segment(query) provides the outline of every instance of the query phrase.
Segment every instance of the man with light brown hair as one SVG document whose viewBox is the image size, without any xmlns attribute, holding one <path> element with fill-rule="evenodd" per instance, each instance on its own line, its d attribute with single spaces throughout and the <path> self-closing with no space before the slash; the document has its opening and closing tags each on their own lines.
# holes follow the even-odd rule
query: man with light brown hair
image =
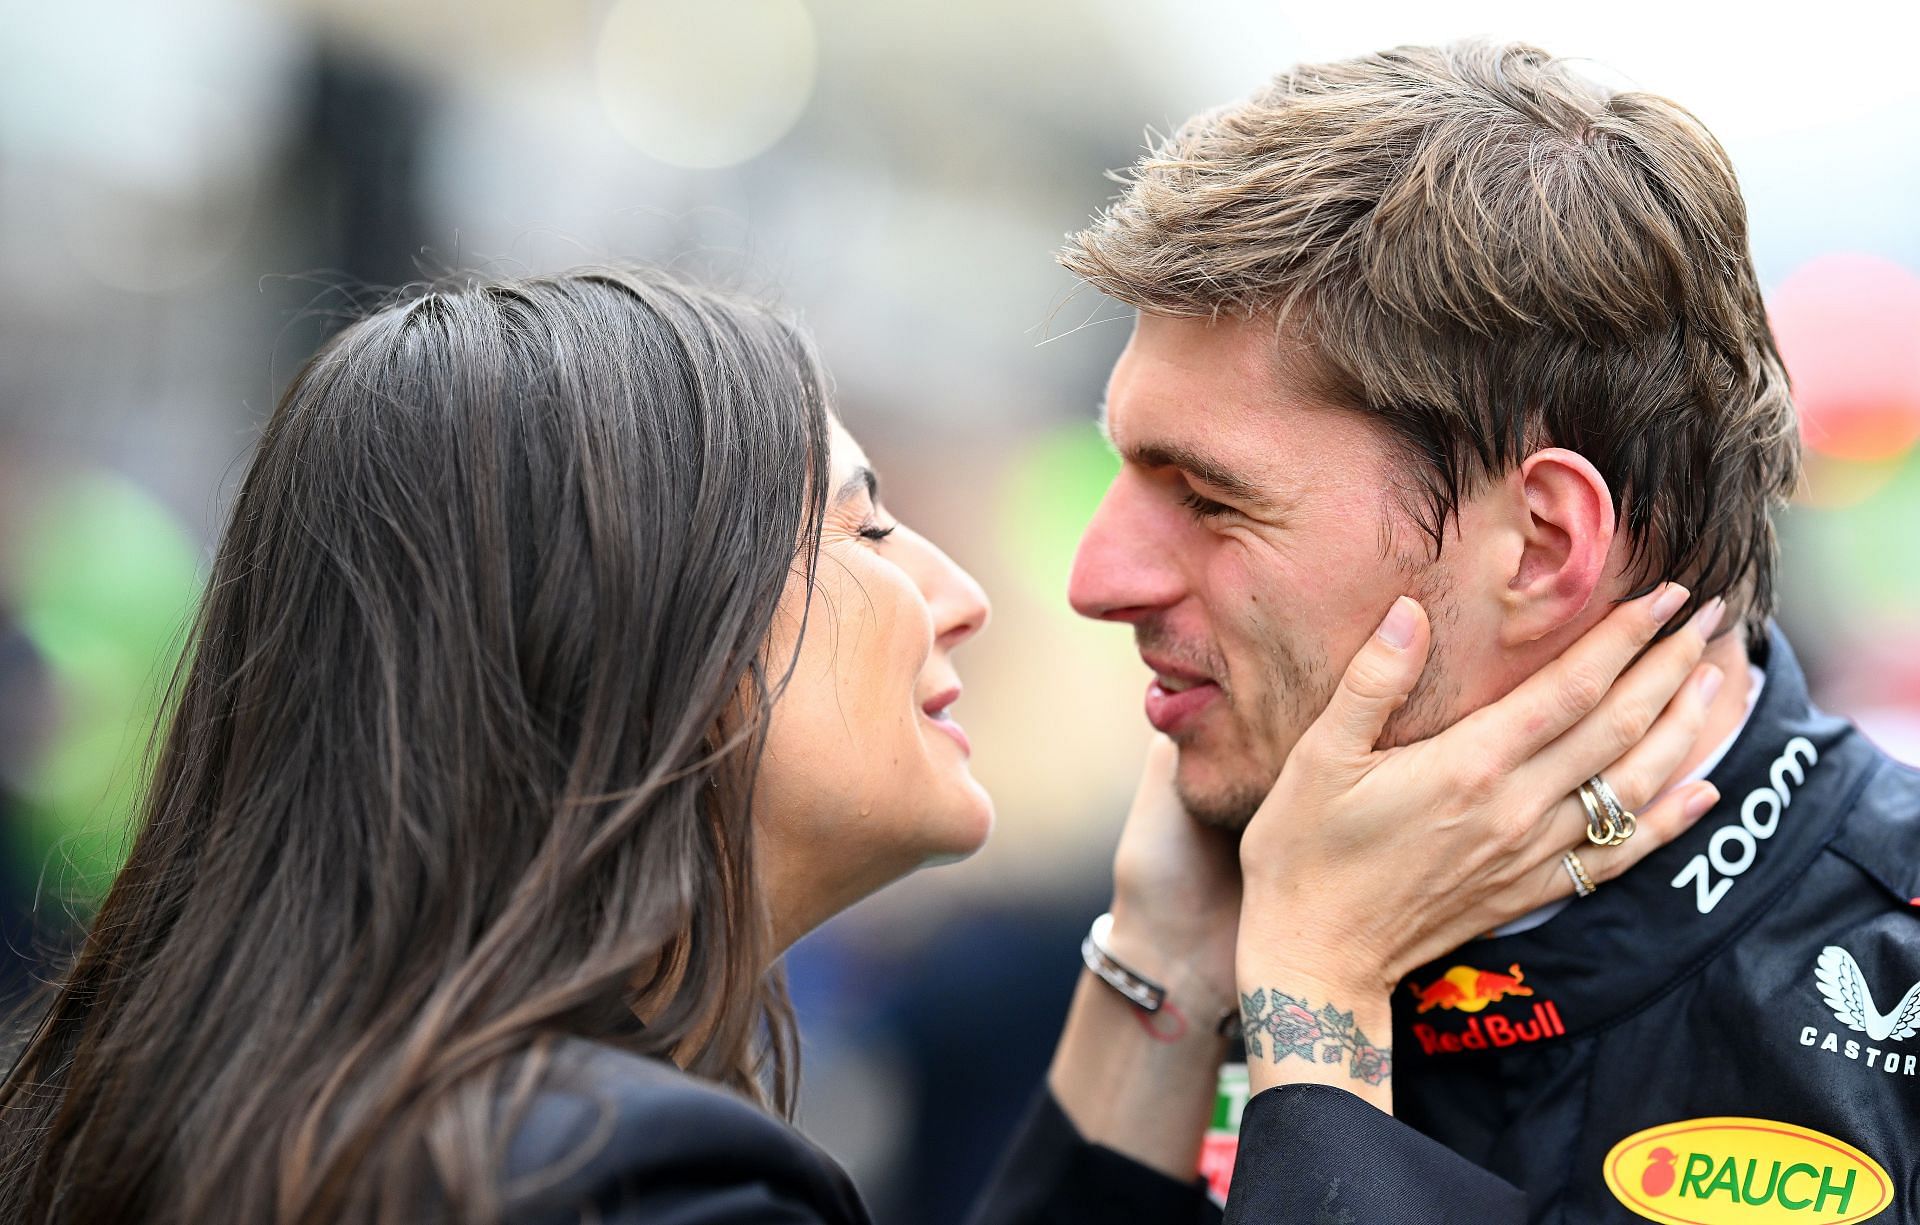
<svg viewBox="0 0 1920 1225">
<path fill-rule="evenodd" d="M 1777 1209 L 1820 1220 L 1919 1220 L 1920 780 L 1810 703 L 1794 656 L 1773 626 L 1775 538 L 1771 517 L 1799 480 L 1798 424 L 1749 255 L 1745 208 L 1728 155 L 1697 119 L 1668 99 L 1604 87 L 1533 47 L 1467 41 L 1294 68 L 1245 101 L 1195 117 L 1134 165 L 1117 200 L 1062 252 L 1064 266 L 1139 315 L 1107 388 L 1104 423 L 1123 465 L 1081 544 L 1069 594 L 1083 615 L 1131 625 L 1148 668 L 1147 719 L 1178 746 L 1176 785 L 1198 840 L 1245 827 L 1366 638 L 1403 593 L 1422 603 L 1434 628 L 1432 658 L 1415 694 L 1387 725 L 1385 744 L 1423 739 L 1498 698 L 1551 661 L 1617 604 L 1671 579 L 1731 611 L 1709 651 L 1708 716 L 1692 757 L 1654 790 L 1708 776 L 1724 799 L 1680 837 L 1595 895 L 1576 849 L 1564 858 L 1579 899 L 1535 913 L 1408 976 L 1394 996 L 1388 1061 L 1394 1116 L 1520 1189 L 1534 1221 L 1739 1219 Z M 1146 976 L 1232 984 L 1237 934 L 1120 931 L 1108 936 Z M 1279 1038 L 1278 991 L 1244 999 L 1253 1076 L 1315 1048 Z M 1595 844 L 1630 836 L 1602 777 L 1591 786 Z M 1351 1169 L 1314 1183 L 1329 1221 L 1359 1202 Z M 1462 1219 L 1459 1204 L 1393 1219 Z M 1357 1170 L 1377 1137 L 1355 1139 Z"/>
</svg>

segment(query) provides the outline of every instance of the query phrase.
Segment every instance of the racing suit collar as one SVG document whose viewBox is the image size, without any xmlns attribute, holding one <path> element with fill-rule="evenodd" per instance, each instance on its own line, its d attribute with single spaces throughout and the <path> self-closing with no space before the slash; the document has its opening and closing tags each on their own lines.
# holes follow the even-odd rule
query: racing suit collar
<svg viewBox="0 0 1920 1225">
<path fill-rule="evenodd" d="M 1518 933 L 1476 941 L 1409 974 L 1395 995 L 1397 1048 L 1411 1056 L 1522 1049 L 1602 1028 L 1628 1015 L 1711 957 L 1796 881 L 1835 834 L 1847 799 L 1864 781 L 1874 753 L 1848 724 L 1813 708 L 1795 655 L 1777 629 L 1769 625 L 1767 640 L 1753 653 L 1767 680 L 1745 728 L 1709 776 L 1723 798 L 1684 835 L 1545 924 Z"/>
</svg>

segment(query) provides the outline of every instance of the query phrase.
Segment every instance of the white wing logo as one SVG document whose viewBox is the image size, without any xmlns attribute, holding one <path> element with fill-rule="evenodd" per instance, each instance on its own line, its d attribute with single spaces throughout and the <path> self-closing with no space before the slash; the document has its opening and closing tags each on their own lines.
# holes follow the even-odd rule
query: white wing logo
<svg viewBox="0 0 1920 1225">
<path fill-rule="evenodd" d="M 1863 1032 L 1873 1041 L 1901 1041 L 1920 1031 L 1920 981 L 1911 986 L 1892 1011 L 1883 1015 L 1877 1011 L 1862 972 L 1853 957 L 1840 946 L 1825 946 L 1816 964 L 1816 982 L 1822 997 L 1840 1022 L 1853 1030 Z"/>
</svg>

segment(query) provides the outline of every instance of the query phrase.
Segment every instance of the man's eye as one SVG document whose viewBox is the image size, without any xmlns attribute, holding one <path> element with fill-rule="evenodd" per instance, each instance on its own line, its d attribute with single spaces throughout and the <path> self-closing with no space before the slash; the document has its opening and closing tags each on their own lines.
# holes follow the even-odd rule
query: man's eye
<svg viewBox="0 0 1920 1225">
<path fill-rule="evenodd" d="M 1191 512 L 1198 519 L 1211 519 L 1231 513 L 1232 508 L 1220 503 L 1204 497 L 1190 488 L 1180 499 L 1180 504 Z"/>
</svg>

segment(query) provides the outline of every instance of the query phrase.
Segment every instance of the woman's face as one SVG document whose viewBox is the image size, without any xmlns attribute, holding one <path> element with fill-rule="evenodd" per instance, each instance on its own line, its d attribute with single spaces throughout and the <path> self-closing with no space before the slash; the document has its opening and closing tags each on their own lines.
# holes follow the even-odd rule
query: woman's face
<svg viewBox="0 0 1920 1225">
<path fill-rule="evenodd" d="M 774 680 L 792 658 L 792 676 L 775 703 L 755 799 L 756 859 L 782 947 L 855 900 L 930 861 L 966 856 L 980 847 L 992 829 L 992 801 L 969 771 L 970 746 L 951 709 L 962 691 L 952 652 L 986 624 L 990 607 L 979 585 L 934 545 L 890 516 L 879 502 L 874 472 L 857 442 L 835 422 L 828 499 L 811 598 L 799 565 L 789 580 L 769 642 L 768 668 Z"/>
</svg>

